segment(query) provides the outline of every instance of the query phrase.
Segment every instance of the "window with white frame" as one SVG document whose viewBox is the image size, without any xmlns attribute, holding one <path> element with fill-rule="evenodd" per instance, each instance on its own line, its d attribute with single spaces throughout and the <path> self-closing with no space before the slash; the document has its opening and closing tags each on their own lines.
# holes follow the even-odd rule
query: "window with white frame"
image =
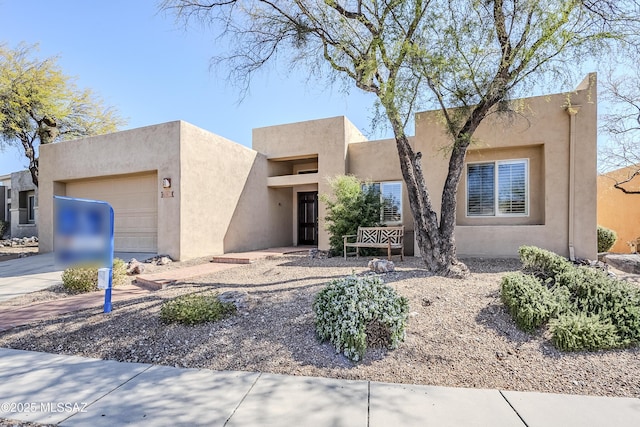
<svg viewBox="0 0 640 427">
<path fill-rule="evenodd" d="M 381 215 L 380 219 L 382 224 L 402 224 L 402 183 L 398 181 L 390 181 L 388 182 L 384 182 L 372 183 L 372 185 L 380 195 L 382 204 Z"/>
<path fill-rule="evenodd" d="M 510 160 L 467 164 L 467 216 L 523 216 L 528 215 L 528 160 L 523 158 L 518 160 Z"/>
<path fill-rule="evenodd" d="M 34 223 L 35 221 L 35 195 L 33 194 L 29 194 L 28 197 L 27 218 L 28 222 L 30 223 Z"/>
</svg>

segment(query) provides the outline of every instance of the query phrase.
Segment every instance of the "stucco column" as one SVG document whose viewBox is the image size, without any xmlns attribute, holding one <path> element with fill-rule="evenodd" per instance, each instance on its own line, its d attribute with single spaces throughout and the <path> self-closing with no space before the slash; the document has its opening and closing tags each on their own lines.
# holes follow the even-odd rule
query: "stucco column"
<svg viewBox="0 0 640 427">
<path fill-rule="evenodd" d="M 572 261 L 575 260 L 574 240 L 575 202 L 575 161 L 576 139 L 576 116 L 579 112 L 580 106 L 569 106 L 566 110 L 570 117 L 570 137 L 569 141 L 570 145 L 569 150 L 569 198 L 568 221 L 568 242 L 569 256 Z"/>
</svg>

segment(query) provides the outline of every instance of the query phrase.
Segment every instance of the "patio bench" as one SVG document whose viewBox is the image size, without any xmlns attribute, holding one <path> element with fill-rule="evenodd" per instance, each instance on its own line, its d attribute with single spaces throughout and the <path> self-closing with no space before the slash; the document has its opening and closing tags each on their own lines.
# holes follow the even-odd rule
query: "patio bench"
<svg viewBox="0 0 640 427">
<path fill-rule="evenodd" d="M 347 248 L 352 247 L 356 247 L 355 254 L 359 258 L 359 248 L 378 248 L 387 249 L 388 259 L 391 260 L 391 253 L 392 249 L 401 249 L 401 260 L 404 261 L 404 247 L 403 243 L 404 231 L 404 226 L 394 226 L 392 227 L 358 227 L 357 235 L 347 235 L 343 236 L 344 248 L 344 257 L 346 260 L 347 254 Z M 355 242 L 351 241 L 354 237 L 356 238 Z"/>
</svg>

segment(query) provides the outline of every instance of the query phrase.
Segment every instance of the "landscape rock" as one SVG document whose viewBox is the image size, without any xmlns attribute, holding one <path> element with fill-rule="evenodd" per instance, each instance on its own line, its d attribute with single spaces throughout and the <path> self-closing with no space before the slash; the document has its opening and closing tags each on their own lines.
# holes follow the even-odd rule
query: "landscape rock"
<svg viewBox="0 0 640 427">
<path fill-rule="evenodd" d="M 218 298 L 221 302 L 226 303 L 233 303 L 238 311 L 249 310 L 249 296 L 247 292 L 241 291 L 228 291 L 219 295 Z"/>
<path fill-rule="evenodd" d="M 140 262 L 136 259 L 132 258 L 129 262 L 127 266 L 127 274 L 130 275 L 136 275 L 141 274 L 144 272 L 145 268 L 144 264 Z"/>
<path fill-rule="evenodd" d="M 329 258 L 329 251 L 321 250 L 315 248 L 309 250 L 309 257 L 312 259 L 324 259 Z"/>
<path fill-rule="evenodd" d="M 161 266 L 166 265 L 172 262 L 172 260 L 170 257 L 166 256 L 160 256 L 156 262 L 156 265 Z"/>
<path fill-rule="evenodd" d="M 617 269 L 629 273 L 636 274 L 640 274 L 640 255 L 636 254 L 606 254 L 603 258 L 604 262 Z"/>
<path fill-rule="evenodd" d="M 374 272 L 378 274 L 386 273 L 395 271 L 395 266 L 393 262 L 388 260 L 380 259 L 376 258 L 368 262 L 368 268 Z"/>
</svg>

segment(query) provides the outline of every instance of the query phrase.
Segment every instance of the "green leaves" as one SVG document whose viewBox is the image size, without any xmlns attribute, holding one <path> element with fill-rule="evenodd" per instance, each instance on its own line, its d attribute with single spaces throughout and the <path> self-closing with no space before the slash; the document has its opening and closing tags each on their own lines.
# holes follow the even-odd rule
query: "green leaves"
<svg viewBox="0 0 640 427">
<path fill-rule="evenodd" d="M 34 180 L 34 184 L 38 185 L 37 178 L 39 145 L 115 131 L 124 122 L 113 109 L 105 107 L 100 99 L 88 89 L 80 90 L 75 84 L 72 78 L 64 74 L 57 64 L 57 58 L 38 59 L 33 57 L 36 46 L 19 45 L 14 51 L 0 44 L 0 146 L 3 144 L 20 147 L 28 159 Z"/>
<path fill-rule="evenodd" d="M 343 251 L 343 236 L 356 234 L 358 226 L 375 226 L 379 224 L 382 205 L 379 192 L 372 185 L 366 185 L 364 190 L 361 182 L 353 175 L 340 175 L 331 179 L 330 183 L 333 193 L 332 197 L 325 195 L 320 196 L 321 201 L 327 204 L 327 214 L 325 218 L 330 236 L 330 248 L 333 254 L 340 255 Z"/>
<path fill-rule="evenodd" d="M 317 335 L 323 341 L 330 341 L 335 347 L 337 353 L 341 352 L 352 361 L 356 362 L 362 359 L 366 351 L 368 341 L 381 342 L 387 342 L 390 348 L 396 348 L 405 336 L 405 328 L 409 308 L 407 299 L 397 294 L 393 288 L 384 284 L 378 276 L 368 276 L 362 277 L 350 276 L 345 278 L 334 280 L 316 295 L 313 305 Z M 367 337 L 367 331 L 382 333 L 384 337 Z"/>
<path fill-rule="evenodd" d="M 224 303 L 219 300 L 217 293 L 209 293 L 205 294 L 188 294 L 177 297 L 169 301 L 163 303 L 160 313 L 160 318 L 163 323 L 171 323 L 175 322 L 187 325 L 193 325 L 208 322 L 214 322 L 219 320 L 236 312 L 236 307 L 232 302 Z"/>
<path fill-rule="evenodd" d="M 81 293 L 94 291 L 98 290 L 98 267 L 94 265 L 83 265 L 75 267 L 67 268 L 62 275 L 63 288 L 71 293 Z M 116 258 L 113 260 L 112 275 L 112 285 L 115 286 L 123 285 L 126 281 L 127 277 L 126 270 L 126 264 L 122 259 Z"/>
<path fill-rule="evenodd" d="M 501 289 L 502 299 L 519 327 L 528 331 L 534 330 L 548 321 L 554 344 L 560 349 L 566 351 L 592 350 L 629 347 L 640 344 L 640 288 L 632 284 L 609 277 L 605 272 L 587 267 L 576 267 L 558 255 L 533 247 L 523 247 L 519 250 L 524 268 L 544 279 L 521 273 L 511 273 L 502 278 Z"/>
<path fill-rule="evenodd" d="M 598 249 L 597 249 L 599 253 L 603 252 L 607 252 L 615 243 L 617 239 L 617 235 L 614 231 L 604 227 L 598 225 L 597 230 L 597 243 Z"/>
</svg>

